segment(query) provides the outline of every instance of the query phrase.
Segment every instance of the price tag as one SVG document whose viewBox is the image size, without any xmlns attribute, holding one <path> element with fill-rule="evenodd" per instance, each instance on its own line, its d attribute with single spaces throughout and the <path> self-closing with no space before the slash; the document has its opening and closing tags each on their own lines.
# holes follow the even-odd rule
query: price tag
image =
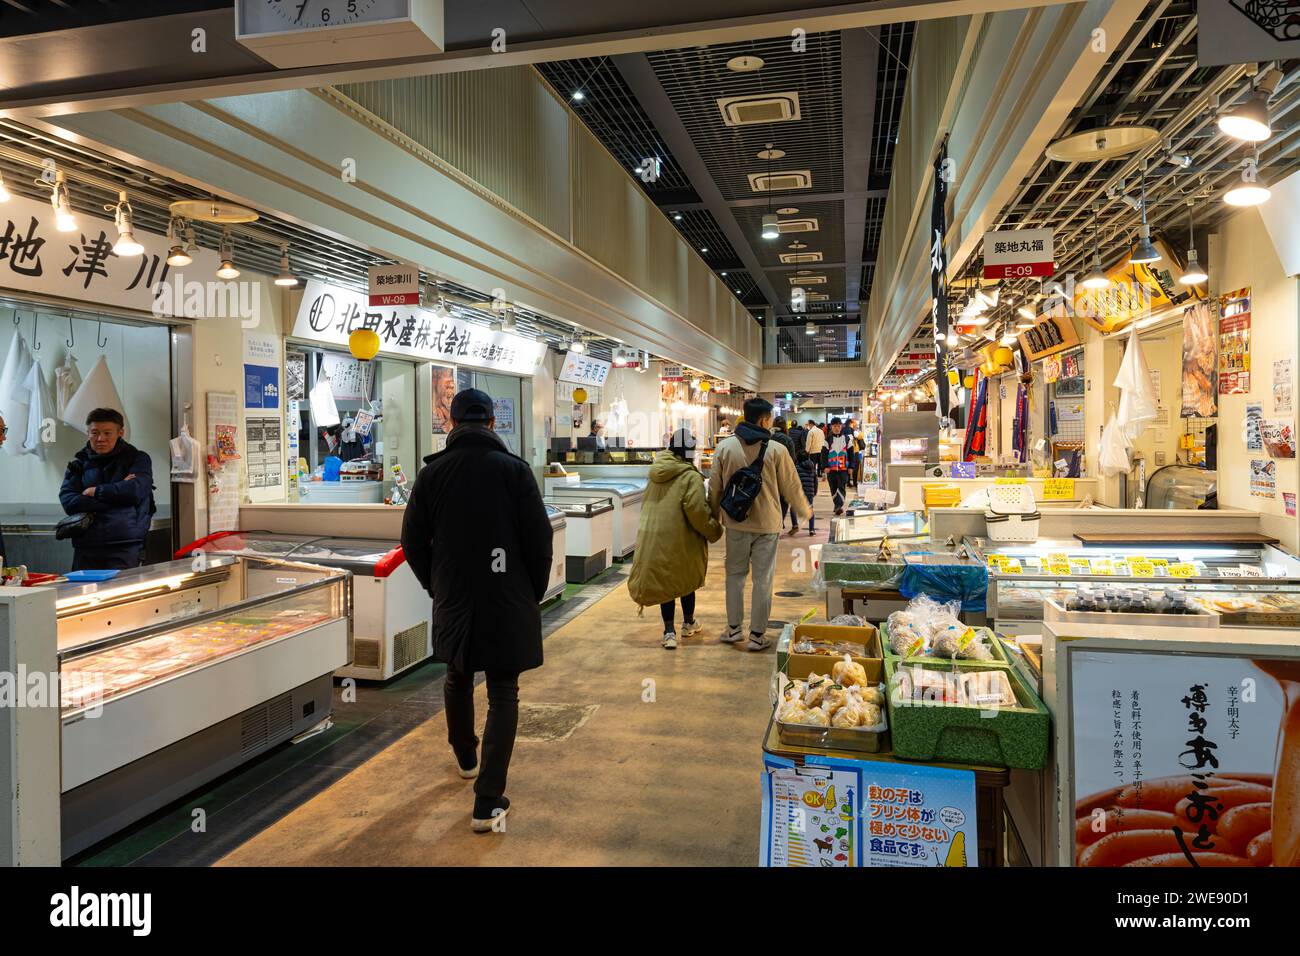
<svg viewBox="0 0 1300 956">
<path fill-rule="evenodd" d="M 1124 558 L 1115 558 L 1112 563 L 1112 573 L 1121 576 L 1126 576 L 1130 573 L 1128 560 Z"/>
<path fill-rule="evenodd" d="M 1062 575 L 1067 576 L 1072 573 L 1070 561 L 1066 560 L 1053 560 L 1049 561 L 1048 572 L 1053 575 Z"/>
<path fill-rule="evenodd" d="M 1091 562 L 1092 573 L 1098 575 L 1110 575 L 1113 573 L 1112 568 L 1112 562 L 1110 558 L 1100 558 Z"/>
<path fill-rule="evenodd" d="M 1044 481 L 1044 500 L 1072 500 L 1075 495 L 1075 481 L 1071 478 L 1053 478 Z"/>
<path fill-rule="evenodd" d="M 1086 575 L 1094 573 L 1091 561 L 1087 558 L 1075 558 L 1070 560 L 1070 573 Z"/>
<path fill-rule="evenodd" d="M 1026 483 L 1026 479 L 1023 477 L 1001 476 L 995 479 L 995 483 L 998 485 L 1022 485 Z"/>
<path fill-rule="evenodd" d="M 1129 564 L 1131 575 L 1139 577 L 1153 577 L 1155 572 L 1152 562 L 1144 559 L 1130 559 Z"/>
<path fill-rule="evenodd" d="M 1000 571 L 1002 568 L 1004 556 L 999 554 L 989 554 L 987 558 L 986 562 L 989 569 L 996 571 Z"/>
<path fill-rule="evenodd" d="M 1154 558 L 1150 560 L 1151 564 L 1158 568 L 1162 567 L 1167 569 L 1169 565 L 1168 559 Z"/>
<path fill-rule="evenodd" d="M 1011 557 L 1005 558 L 1002 564 L 1002 573 L 1011 574 L 1018 574 L 1022 573 L 1022 565 L 1018 558 Z"/>
<path fill-rule="evenodd" d="M 1146 555 L 1133 555 L 1128 557 L 1128 561 L 1131 567 L 1133 562 L 1142 562 L 1147 560 Z"/>
<path fill-rule="evenodd" d="M 1037 479 L 1051 479 L 1053 475 L 1051 468 L 1035 468 L 1033 471 L 1033 477 Z"/>
<path fill-rule="evenodd" d="M 1196 576 L 1196 568 L 1194 564 L 1185 562 L 1179 562 L 1169 565 L 1168 570 L 1170 576 L 1181 578 L 1190 578 Z"/>
</svg>

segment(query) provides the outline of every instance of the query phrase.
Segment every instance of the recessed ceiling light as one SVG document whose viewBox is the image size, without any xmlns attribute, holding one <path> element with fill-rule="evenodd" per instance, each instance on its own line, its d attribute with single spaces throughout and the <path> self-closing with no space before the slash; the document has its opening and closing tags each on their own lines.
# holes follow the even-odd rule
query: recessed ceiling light
<svg viewBox="0 0 1300 956">
<path fill-rule="evenodd" d="M 783 158 L 787 153 L 782 149 L 769 146 L 756 154 L 757 158 L 764 160 L 775 160 Z"/>
<path fill-rule="evenodd" d="M 726 65 L 728 69 L 734 72 L 742 73 L 755 72 L 763 68 L 765 61 L 761 58 L 756 56 L 742 55 L 731 58 L 727 61 Z"/>
<path fill-rule="evenodd" d="M 699 251 L 703 254 L 708 252 L 709 251 L 707 247 L 701 247 Z"/>
<path fill-rule="evenodd" d="M 578 102 L 585 100 L 585 94 L 580 90 L 575 90 L 571 95 L 571 100 Z"/>
<path fill-rule="evenodd" d="M 721 271 L 720 274 L 722 277 L 726 277 L 729 273 L 726 271 Z"/>
<path fill-rule="evenodd" d="M 682 214 L 679 212 L 673 214 L 673 219 L 676 221 L 681 221 L 683 218 Z"/>
<path fill-rule="evenodd" d="M 786 207 L 782 207 L 777 209 L 778 214 L 785 215 L 793 215 L 798 213 L 800 211 L 797 207 L 788 206 Z"/>
</svg>

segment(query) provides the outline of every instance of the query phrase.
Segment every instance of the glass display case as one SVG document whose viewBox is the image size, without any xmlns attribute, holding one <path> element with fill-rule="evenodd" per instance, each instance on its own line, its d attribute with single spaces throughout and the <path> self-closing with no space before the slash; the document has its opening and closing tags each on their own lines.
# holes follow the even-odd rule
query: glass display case
<svg viewBox="0 0 1300 956">
<path fill-rule="evenodd" d="M 561 511 L 566 521 L 563 544 L 565 559 L 565 580 L 570 583 L 584 583 L 609 567 L 615 553 L 616 515 L 615 496 L 583 493 L 579 487 L 555 489 L 543 501 Z"/>
<path fill-rule="evenodd" d="M 1164 510 L 1203 508 L 1209 501 L 1209 507 L 1214 507 L 1217 497 L 1217 472 L 1197 467 L 1178 464 L 1160 467 L 1147 479 L 1144 503 L 1145 508 Z"/>
<path fill-rule="evenodd" d="M 1300 561 L 1269 545 L 1153 544 L 1140 547 L 1083 547 L 1076 541 L 1041 541 L 1033 544 L 987 546 L 984 553 L 989 572 L 988 613 L 997 628 L 1011 634 L 1040 632 L 1047 598 L 1065 606 L 1080 588 L 1161 591 L 1174 586 L 1217 614 L 1227 623 L 1283 627 L 1300 626 Z"/>
<path fill-rule="evenodd" d="M 614 506 L 612 497 L 578 493 L 561 496 L 554 493 L 545 499 L 545 503 L 555 508 L 568 518 L 591 518 L 597 515 L 613 511 Z"/>
<path fill-rule="evenodd" d="M 62 822 L 64 856 L 72 855 L 265 750 L 327 722 L 333 707 L 333 671 L 350 661 L 352 576 L 345 570 L 272 558 L 198 554 L 191 558 L 124 571 L 104 582 L 56 584 L 55 607 L 61 702 Z"/>
<path fill-rule="evenodd" d="M 832 516 L 829 537 L 830 542 L 841 543 L 864 541 L 878 541 L 887 536 L 891 539 L 913 539 L 926 534 L 926 520 L 923 512 L 915 511 L 873 512 L 864 511 L 842 516 Z"/>
</svg>

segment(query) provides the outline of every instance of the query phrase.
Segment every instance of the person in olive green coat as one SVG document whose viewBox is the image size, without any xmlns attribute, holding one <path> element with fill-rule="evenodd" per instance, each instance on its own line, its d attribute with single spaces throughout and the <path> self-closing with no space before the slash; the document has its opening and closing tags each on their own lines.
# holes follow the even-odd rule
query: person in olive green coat
<svg viewBox="0 0 1300 956">
<path fill-rule="evenodd" d="M 680 599 L 683 614 L 682 637 L 699 633 L 700 626 L 694 617 L 695 593 L 705 582 L 708 562 L 708 544 L 721 538 L 722 528 L 709 509 L 702 475 L 686 458 L 695 445 L 695 437 L 687 429 L 679 429 L 671 438 L 669 449 L 658 453 L 649 471 L 649 483 L 643 500 L 635 554 L 628 587 L 632 599 L 641 607 L 659 604 L 664 627 L 662 646 L 670 651 L 678 646 L 674 621 L 676 600 Z"/>
</svg>

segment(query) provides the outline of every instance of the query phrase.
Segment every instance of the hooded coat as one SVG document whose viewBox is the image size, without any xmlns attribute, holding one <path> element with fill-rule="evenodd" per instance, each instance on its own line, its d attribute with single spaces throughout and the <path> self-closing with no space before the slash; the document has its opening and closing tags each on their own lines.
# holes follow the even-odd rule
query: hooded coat
<svg viewBox="0 0 1300 956">
<path fill-rule="evenodd" d="M 551 524 L 530 466 L 512 453 L 489 427 L 462 423 L 449 434 L 446 449 L 427 457 L 414 485 L 403 521 L 402 546 L 411 569 L 433 600 L 433 657 L 463 672 L 486 671 L 518 672 L 542 666 L 543 658 L 539 602 L 547 589 L 553 549 Z"/>
<path fill-rule="evenodd" d="M 640 607 L 658 605 L 695 592 L 705 584 L 708 561 L 708 544 L 721 538 L 722 528 L 712 515 L 707 501 L 703 476 L 695 467 L 668 451 L 660 451 L 649 469 L 649 482 L 642 504 L 636 549 L 628 586 L 629 595 Z"/>
</svg>

